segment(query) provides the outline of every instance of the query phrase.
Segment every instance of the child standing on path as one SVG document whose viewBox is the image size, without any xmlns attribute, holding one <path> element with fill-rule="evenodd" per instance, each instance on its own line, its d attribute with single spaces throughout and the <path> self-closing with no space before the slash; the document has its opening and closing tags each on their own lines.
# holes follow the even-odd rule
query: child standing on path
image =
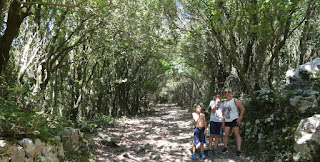
<svg viewBox="0 0 320 162">
<path fill-rule="evenodd" d="M 221 93 L 220 92 L 216 92 L 214 96 L 214 100 L 211 101 L 209 106 L 210 108 L 210 128 L 209 145 L 209 149 L 208 156 L 212 157 L 214 153 L 216 155 L 218 154 L 217 149 L 219 141 L 219 139 L 222 135 L 221 129 L 223 120 L 222 109 L 221 97 Z M 211 150 L 212 147 L 213 137 L 215 137 L 215 141 L 214 148 L 215 149 Z"/>
<path fill-rule="evenodd" d="M 200 144 L 200 157 L 203 159 L 205 159 L 204 150 L 204 145 L 202 144 L 206 143 L 205 140 L 206 131 L 207 127 L 205 116 L 205 114 L 201 113 L 201 110 L 202 108 L 200 104 L 197 104 L 193 107 L 195 107 L 195 111 L 196 112 L 192 113 L 192 117 L 195 123 L 194 132 L 194 138 L 192 152 L 193 150 L 192 159 L 194 159 L 194 161 L 197 157 L 195 153 L 197 144 L 201 143 Z"/>
</svg>

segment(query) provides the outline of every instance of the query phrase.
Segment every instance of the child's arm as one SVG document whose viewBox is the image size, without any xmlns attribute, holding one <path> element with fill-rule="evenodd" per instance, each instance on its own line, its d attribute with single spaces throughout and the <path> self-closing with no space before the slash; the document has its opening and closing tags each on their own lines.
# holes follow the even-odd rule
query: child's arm
<svg viewBox="0 0 320 162">
<path fill-rule="evenodd" d="M 217 107 L 217 103 L 215 103 L 211 108 L 211 110 L 214 114 L 216 111 Z"/>
<path fill-rule="evenodd" d="M 222 101 L 218 98 L 217 98 L 214 105 L 211 110 L 212 110 L 213 113 L 215 113 L 218 106 L 218 104 Z"/>
<path fill-rule="evenodd" d="M 195 125 L 196 125 L 200 117 L 199 115 L 198 117 L 196 113 L 192 113 L 192 118 L 195 123 Z"/>
<path fill-rule="evenodd" d="M 225 125 L 225 121 L 224 110 L 222 108 L 222 127 L 221 127 L 224 131 Z"/>
<path fill-rule="evenodd" d="M 244 115 L 245 109 L 241 102 L 240 101 L 236 99 L 235 101 L 236 107 L 237 105 L 240 110 L 240 115 L 237 121 L 237 124 L 240 126 L 242 122 L 242 119 Z"/>
<path fill-rule="evenodd" d="M 205 115 L 204 113 L 203 116 L 204 124 L 205 128 L 204 135 L 208 134 L 207 133 L 207 125 Z"/>
<path fill-rule="evenodd" d="M 192 116 L 192 120 L 195 121 L 193 112 L 191 115 Z"/>
<path fill-rule="evenodd" d="M 213 100 L 212 100 L 209 105 L 210 110 L 209 114 L 211 112 L 215 113 L 214 112 L 213 110 L 215 105 Z"/>
</svg>

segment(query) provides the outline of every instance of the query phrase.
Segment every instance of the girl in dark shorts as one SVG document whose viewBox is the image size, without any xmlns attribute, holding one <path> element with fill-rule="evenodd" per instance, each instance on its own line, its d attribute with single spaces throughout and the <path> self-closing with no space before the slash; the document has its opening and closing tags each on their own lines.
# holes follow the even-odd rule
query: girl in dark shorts
<svg viewBox="0 0 320 162">
<path fill-rule="evenodd" d="M 232 97 L 232 91 L 229 87 L 223 91 L 227 100 L 224 102 L 223 111 L 223 121 L 222 128 L 224 129 L 225 133 L 223 138 L 224 146 L 225 147 L 222 151 L 223 154 L 226 154 L 228 151 L 227 147 L 230 130 L 232 127 L 232 130 L 235 136 L 237 145 L 237 150 L 236 154 L 237 158 L 242 156 L 241 149 L 241 143 L 242 141 L 239 128 L 242 122 L 242 120 L 245 110 L 244 106 L 242 105 L 240 101 Z"/>
</svg>

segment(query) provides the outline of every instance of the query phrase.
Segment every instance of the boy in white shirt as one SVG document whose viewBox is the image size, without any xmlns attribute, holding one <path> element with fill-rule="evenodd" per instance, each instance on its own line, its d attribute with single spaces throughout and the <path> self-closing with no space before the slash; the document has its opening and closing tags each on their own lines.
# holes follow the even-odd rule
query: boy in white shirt
<svg viewBox="0 0 320 162">
<path fill-rule="evenodd" d="M 208 156 L 212 157 L 213 155 L 214 154 L 218 154 L 217 149 L 219 139 L 222 135 L 222 131 L 221 131 L 223 119 L 222 110 L 223 108 L 221 100 L 221 94 L 220 92 L 216 92 L 214 95 L 214 100 L 211 101 L 209 106 L 210 108 L 210 128 L 209 145 L 209 149 Z M 215 137 L 215 140 L 214 149 L 211 150 L 212 147 L 213 137 Z"/>
</svg>

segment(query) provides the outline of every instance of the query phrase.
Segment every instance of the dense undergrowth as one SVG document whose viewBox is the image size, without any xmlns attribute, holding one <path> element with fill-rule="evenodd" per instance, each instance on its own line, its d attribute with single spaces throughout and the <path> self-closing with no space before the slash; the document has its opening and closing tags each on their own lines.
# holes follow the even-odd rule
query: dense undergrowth
<svg viewBox="0 0 320 162">
<path fill-rule="evenodd" d="M 295 111 L 290 105 L 288 99 L 284 98 L 277 98 L 276 101 L 270 101 L 276 96 L 269 96 L 268 99 L 259 99 L 258 102 L 260 104 L 251 105 L 253 104 L 245 104 L 246 110 L 245 118 L 242 126 L 241 127 L 241 134 L 243 138 L 243 148 L 246 154 L 251 156 L 255 156 L 259 161 L 271 161 L 279 159 L 291 159 L 293 151 L 294 137 L 294 133 L 300 121 L 300 118 Z"/>
<path fill-rule="evenodd" d="M 9 87 L 4 87 L 1 84 L 2 88 L 2 94 L 5 94 L 0 97 L 0 105 L 1 109 L 0 122 L 1 129 L 0 130 L 0 137 L 4 138 L 10 141 L 18 140 L 26 137 L 34 139 L 37 138 L 41 139 L 42 141 L 54 143 L 56 142 L 55 136 L 66 126 L 66 122 L 61 118 L 57 116 L 48 115 L 43 111 L 35 109 L 33 103 L 35 96 L 33 96 L 31 92 L 28 91 L 28 88 L 21 86 L 14 85 Z"/>
<path fill-rule="evenodd" d="M 303 113 L 296 107 L 290 106 L 290 99 L 296 96 L 307 96 L 311 86 L 313 91 L 320 91 L 320 80 L 318 76 L 314 77 L 301 86 L 291 85 L 286 86 L 277 90 L 269 90 L 268 93 L 260 94 L 258 92 L 258 103 L 253 104 L 249 102 L 245 102 L 246 112 L 244 122 L 241 128 L 241 134 L 243 137 L 243 148 L 246 154 L 255 156 L 260 161 L 288 160 L 293 161 L 293 155 L 294 151 L 293 148 L 295 141 L 295 132 L 301 120 L 320 112 L 318 108 L 309 108 Z"/>
<path fill-rule="evenodd" d="M 69 127 L 75 128 L 80 130 L 80 147 L 78 151 L 74 152 L 65 152 L 66 156 L 63 160 L 74 161 L 94 161 L 93 155 L 90 149 L 91 141 L 87 140 L 85 135 L 88 133 L 95 133 L 97 128 L 112 124 L 120 118 L 118 118 L 105 115 L 93 117 L 92 119 L 84 121 L 72 121 L 58 115 L 46 113 L 46 109 L 38 108 L 37 100 L 39 100 L 39 96 L 35 96 L 30 92 L 28 87 L 15 84 L 8 84 L 1 79 L 0 85 L 1 89 L 0 102 L 0 138 L 13 144 L 24 138 L 36 139 L 40 139 L 41 141 L 55 145 L 61 143 L 58 138 L 59 134 L 64 128 Z"/>
</svg>

